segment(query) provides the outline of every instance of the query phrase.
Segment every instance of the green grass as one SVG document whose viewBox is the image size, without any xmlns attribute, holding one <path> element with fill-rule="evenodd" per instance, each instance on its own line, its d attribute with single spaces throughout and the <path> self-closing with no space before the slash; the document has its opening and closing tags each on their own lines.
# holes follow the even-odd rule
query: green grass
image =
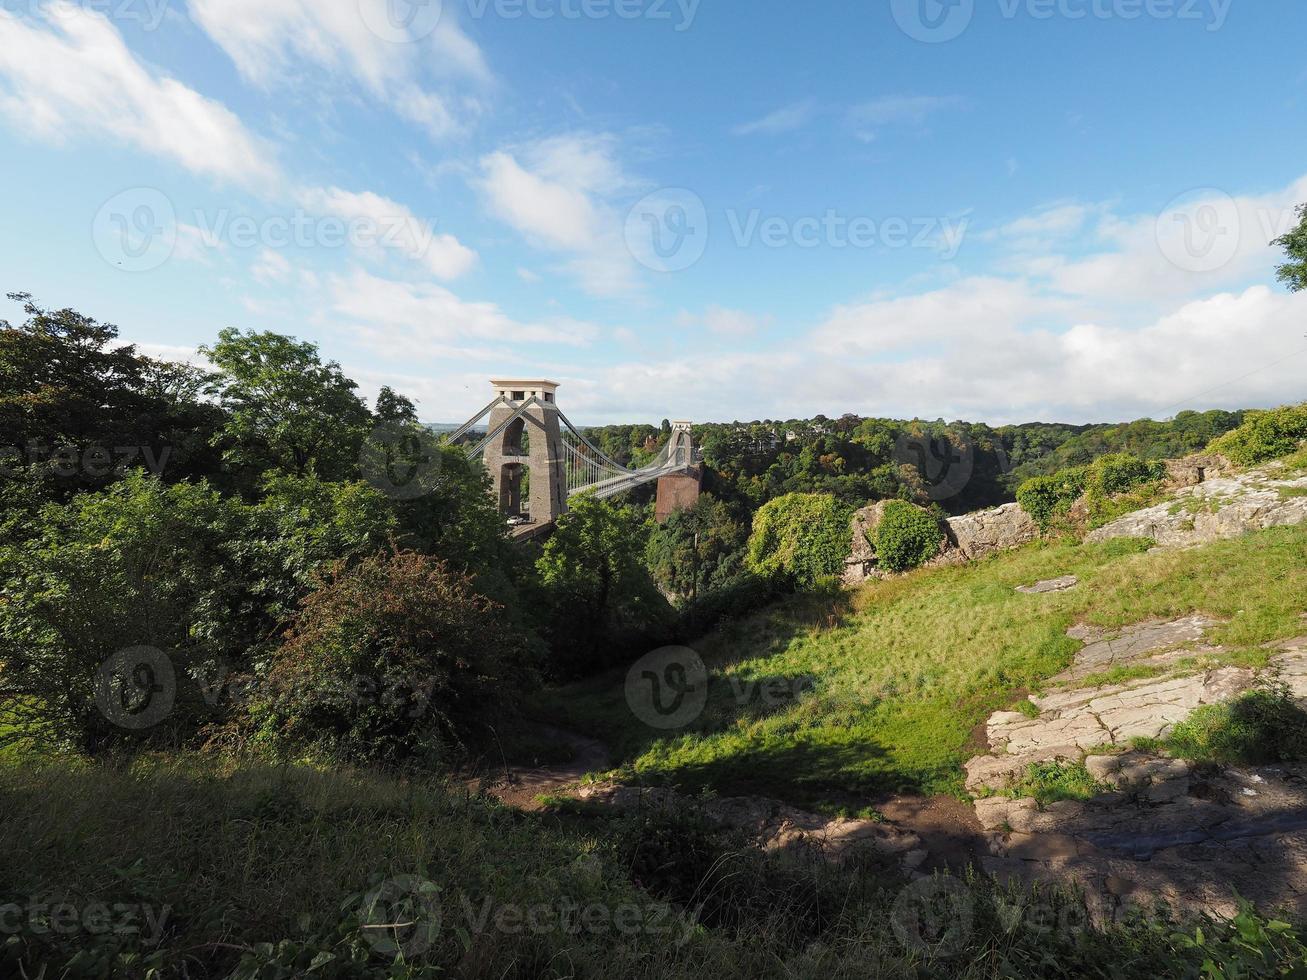
<svg viewBox="0 0 1307 980">
<path fill-rule="evenodd" d="M 1307 713 L 1298 707 L 1284 689 L 1254 690 L 1228 702 L 1200 707 L 1161 741 L 1160 747 L 1173 756 L 1193 761 L 1232 764 L 1259 765 L 1307 759 Z"/>
<path fill-rule="evenodd" d="M 910 885 L 867 862 L 841 867 L 762 853 L 713 828 L 690 811 L 652 811 L 622 816 L 578 806 L 556 814 L 519 814 L 422 778 L 253 764 L 181 754 L 93 764 L 66 760 L 0 768 L 0 906 L 7 910 L 0 976 L 66 978 L 182 978 L 368 980 L 607 978 L 945 977 L 976 980 L 1015 976 L 1116 977 L 1285 975 L 1307 968 L 1307 951 L 1294 927 L 1245 910 L 1233 923 L 1178 918 L 1162 909 L 1102 927 L 1089 926 L 1081 901 L 1066 890 L 1047 886 L 1033 892 L 972 877 Z M 424 943 L 399 962 L 382 944 L 397 923 L 422 922 Z M 81 916 L 97 906 L 116 910 L 108 925 L 126 925 L 123 911 L 162 927 L 146 941 L 130 928 L 104 929 Z M 404 886 L 393 904 L 371 905 L 363 896 L 388 880 Z M 54 906 L 76 913 L 51 931 Z"/>
<path fill-rule="evenodd" d="M 1285 500 L 1307 497 L 1307 487 L 1280 487 L 1276 489 L 1280 499 Z"/>
<path fill-rule="evenodd" d="M 543 694 L 541 705 L 562 723 L 609 741 L 624 778 L 730 793 L 763 793 L 815 808 L 860 805 L 869 797 L 895 791 L 962 793 L 961 764 L 975 752 L 972 734 L 993 710 L 1004 708 L 1066 667 L 1080 644 L 1064 634 L 1078 620 L 1106 628 L 1202 612 L 1225 621 L 1209 635 L 1215 643 L 1243 649 L 1299 634 L 1307 587 L 1307 527 L 1274 529 L 1196 549 L 1147 553 L 1149 542 L 1121 540 L 1086 546 L 1065 540 L 1035 545 L 971 565 L 925 571 L 868 586 L 845 601 L 799 597 L 718 630 L 694 644 L 711 668 L 708 707 L 687 729 L 669 734 L 644 727 L 624 704 L 623 671 Z M 1078 575 L 1082 587 L 1029 602 L 1014 586 L 1066 574 Z M 746 695 L 771 680 L 794 685 L 799 697 L 769 703 Z"/>
<path fill-rule="evenodd" d="M 1016 798 L 1032 797 L 1042 806 L 1055 802 L 1071 800 L 1081 801 L 1089 799 L 1108 788 L 1094 780 L 1083 763 L 1048 762 L 1031 764 L 1022 778 L 1009 789 L 1008 794 Z"/>
<path fill-rule="evenodd" d="M 1130 681 L 1156 678 L 1173 670 L 1173 665 L 1158 665 L 1136 664 L 1116 666 L 1108 670 L 1088 675 L 1081 679 L 1071 682 L 1071 686 L 1088 688 L 1122 684 Z"/>
</svg>

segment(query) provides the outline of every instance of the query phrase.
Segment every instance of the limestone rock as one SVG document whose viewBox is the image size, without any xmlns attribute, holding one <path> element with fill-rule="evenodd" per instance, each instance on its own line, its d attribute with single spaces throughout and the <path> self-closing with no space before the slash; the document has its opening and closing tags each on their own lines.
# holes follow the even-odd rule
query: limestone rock
<svg viewBox="0 0 1307 980">
<path fill-rule="evenodd" d="M 946 540 L 942 553 L 930 564 L 951 564 L 974 560 L 991 554 L 1016 548 L 1038 539 L 1040 534 L 1037 524 L 1017 503 L 1011 503 L 1000 507 L 949 518 L 945 523 Z"/>
<path fill-rule="evenodd" d="M 1016 587 L 1017 592 L 1025 594 L 1042 594 L 1066 591 L 1076 587 L 1080 582 L 1074 574 L 1053 579 L 1037 582 L 1033 585 Z"/>
<path fill-rule="evenodd" d="M 1128 514 L 1090 533 L 1085 540 L 1093 542 L 1122 537 L 1152 538 L 1162 548 L 1184 547 L 1240 536 L 1248 532 L 1279 526 L 1295 525 L 1307 521 L 1307 497 L 1280 493 L 1307 488 L 1307 477 L 1294 477 L 1284 474 L 1280 465 L 1274 464 L 1237 475 L 1212 479 L 1179 490 L 1171 501 Z"/>
</svg>

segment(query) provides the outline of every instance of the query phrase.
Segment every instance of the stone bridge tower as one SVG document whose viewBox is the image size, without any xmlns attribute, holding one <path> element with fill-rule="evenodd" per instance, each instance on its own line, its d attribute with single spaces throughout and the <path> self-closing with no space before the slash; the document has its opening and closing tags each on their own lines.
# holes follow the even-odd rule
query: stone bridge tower
<svg viewBox="0 0 1307 980">
<path fill-rule="evenodd" d="M 493 481 L 493 491 L 501 513 L 508 517 L 529 516 L 530 523 L 537 526 L 552 523 L 566 511 L 567 493 L 566 455 L 564 451 L 556 402 L 557 383 L 545 380 L 510 380 L 491 380 L 496 397 L 502 396 L 506 401 L 496 405 L 488 417 L 488 431 L 493 433 L 528 402 L 535 400 L 522 416 L 510 422 L 504 430 L 485 447 L 484 460 Z"/>
</svg>

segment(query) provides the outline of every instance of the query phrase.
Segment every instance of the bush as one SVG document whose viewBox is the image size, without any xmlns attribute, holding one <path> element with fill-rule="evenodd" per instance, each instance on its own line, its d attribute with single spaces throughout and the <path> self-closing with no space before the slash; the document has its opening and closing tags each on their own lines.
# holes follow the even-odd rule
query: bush
<svg viewBox="0 0 1307 980">
<path fill-rule="evenodd" d="M 775 577 L 790 586 L 805 590 L 814 588 L 821 578 L 839 574 L 851 550 L 851 541 L 849 525 L 852 510 L 829 495 L 792 493 L 774 499 L 763 505 L 755 514 L 748 544 L 747 563 L 753 571 L 762 577 Z"/>
<path fill-rule="evenodd" d="M 1085 476 L 1085 492 L 1093 499 L 1101 499 L 1128 492 L 1147 483 L 1163 479 L 1167 470 L 1162 461 L 1145 461 L 1127 452 L 1098 457 L 1087 469 Z"/>
<path fill-rule="evenodd" d="M 1166 471 L 1165 463 L 1154 460 L 1144 460 L 1130 453 L 1118 453 L 1101 456 L 1088 465 L 1063 470 L 1051 476 L 1035 477 L 1024 482 L 1017 492 L 1017 501 L 1046 534 L 1081 496 L 1086 498 L 1091 525 L 1097 526 L 1116 516 L 1119 509 L 1108 506 L 1111 499 L 1146 486 L 1162 479 Z M 1144 491 L 1139 499 L 1124 505 L 1131 509 L 1148 505 L 1152 496 Z"/>
<path fill-rule="evenodd" d="M 416 755 L 445 755 L 510 710 L 531 669 L 514 655 L 525 643 L 505 626 L 499 606 L 475 592 L 469 577 L 450 571 L 443 562 L 412 552 L 369 558 L 336 576 L 307 597 L 295 625 L 256 686 L 249 710 L 257 733 L 273 745 L 290 742 L 313 745 L 338 758 L 395 763 Z"/>
<path fill-rule="evenodd" d="M 1222 455 L 1239 466 L 1251 466 L 1294 453 L 1307 437 L 1307 402 L 1293 406 L 1285 406 L 1267 411 L 1247 412 L 1244 423 L 1238 428 L 1213 441 L 1208 451 Z"/>
<path fill-rule="evenodd" d="M 931 514 L 908 502 L 896 500 L 887 502 L 880 522 L 874 531 L 872 543 L 875 549 L 879 565 L 892 571 L 901 572 L 916 568 L 936 555 L 944 536 L 937 520 Z"/>
<path fill-rule="evenodd" d="M 1169 753 L 1184 759 L 1232 764 L 1262 765 L 1307 759 L 1307 713 L 1297 706 L 1286 687 L 1278 686 L 1250 692 L 1228 702 L 1202 706 L 1176 727 L 1163 743 Z"/>
<path fill-rule="evenodd" d="M 1018 503 L 1036 522 L 1044 532 L 1049 532 L 1057 518 L 1065 514 L 1072 504 L 1084 493 L 1087 467 L 1077 467 L 1063 470 L 1054 475 L 1033 477 L 1022 484 L 1016 494 Z"/>
</svg>

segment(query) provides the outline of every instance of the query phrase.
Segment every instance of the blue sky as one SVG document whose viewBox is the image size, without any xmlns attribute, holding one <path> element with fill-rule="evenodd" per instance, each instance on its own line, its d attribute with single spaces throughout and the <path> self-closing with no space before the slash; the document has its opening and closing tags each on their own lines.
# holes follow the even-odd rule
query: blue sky
<svg viewBox="0 0 1307 980">
<path fill-rule="evenodd" d="M 424 419 L 457 421 L 486 402 L 490 375 L 547 376 L 564 383 L 559 402 L 580 422 L 785 418 L 822 412 L 1010 421 L 1166 417 L 1184 408 L 1266 405 L 1304 398 L 1307 302 L 1274 284 L 1272 238 L 1288 228 L 1307 193 L 1307 7 L 1293 0 L 831 0 L 813 6 L 758 0 L 214 0 L 0 0 L 0 184 L 4 189 L 0 285 L 118 323 L 125 338 L 156 354 L 189 359 L 224 326 L 276 330 L 316 341 L 370 393 L 386 382 L 418 398 Z"/>
</svg>

